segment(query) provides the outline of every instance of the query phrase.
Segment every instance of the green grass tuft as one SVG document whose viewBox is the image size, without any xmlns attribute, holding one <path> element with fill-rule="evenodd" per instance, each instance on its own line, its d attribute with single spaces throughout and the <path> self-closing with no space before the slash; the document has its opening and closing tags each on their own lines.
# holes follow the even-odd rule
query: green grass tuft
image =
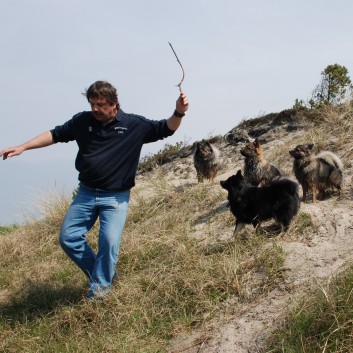
<svg viewBox="0 0 353 353">
<path fill-rule="evenodd" d="M 353 346 L 352 336 L 353 328 L 353 267 L 341 275 L 333 279 L 314 293 L 308 293 L 302 301 L 289 313 L 283 327 L 275 332 L 270 341 L 268 352 L 302 353 L 331 352 L 353 352 Z"/>
</svg>

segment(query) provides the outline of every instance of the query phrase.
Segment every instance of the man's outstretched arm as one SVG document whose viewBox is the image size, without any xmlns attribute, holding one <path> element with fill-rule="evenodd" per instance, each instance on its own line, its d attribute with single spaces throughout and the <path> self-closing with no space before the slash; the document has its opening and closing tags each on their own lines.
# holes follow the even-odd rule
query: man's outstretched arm
<svg viewBox="0 0 353 353">
<path fill-rule="evenodd" d="M 8 158 L 20 155 L 20 154 L 26 150 L 40 148 L 48 146 L 54 144 L 53 138 L 51 133 L 50 131 L 46 131 L 21 145 L 7 148 L 1 151 L 0 152 L 0 157 L 2 156 L 4 160 Z"/>
</svg>

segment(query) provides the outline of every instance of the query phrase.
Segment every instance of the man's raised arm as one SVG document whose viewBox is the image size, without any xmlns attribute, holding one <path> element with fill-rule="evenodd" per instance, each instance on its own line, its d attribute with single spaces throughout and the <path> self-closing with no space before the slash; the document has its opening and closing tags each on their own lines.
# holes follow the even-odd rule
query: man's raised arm
<svg viewBox="0 0 353 353">
<path fill-rule="evenodd" d="M 176 108 L 174 113 L 173 114 L 167 121 L 168 128 L 173 131 L 177 130 L 181 123 L 181 119 L 185 114 L 189 106 L 188 98 L 184 92 L 182 92 L 178 98 L 176 102 Z"/>
</svg>

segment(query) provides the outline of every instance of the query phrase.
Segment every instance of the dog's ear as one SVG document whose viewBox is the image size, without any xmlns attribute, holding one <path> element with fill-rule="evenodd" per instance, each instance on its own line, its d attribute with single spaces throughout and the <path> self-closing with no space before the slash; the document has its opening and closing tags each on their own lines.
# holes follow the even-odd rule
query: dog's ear
<svg viewBox="0 0 353 353">
<path fill-rule="evenodd" d="M 241 172 L 240 168 L 236 174 L 236 176 L 240 176 L 241 177 L 242 176 Z"/>
</svg>

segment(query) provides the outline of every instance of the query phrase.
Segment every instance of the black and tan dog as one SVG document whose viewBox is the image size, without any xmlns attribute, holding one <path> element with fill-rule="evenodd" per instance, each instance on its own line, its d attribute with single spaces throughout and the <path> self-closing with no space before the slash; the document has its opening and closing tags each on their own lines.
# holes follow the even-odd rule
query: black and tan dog
<svg viewBox="0 0 353 353">
<path fill-rule="evenodd" d="M 287 177 L 279 177 L 268 185 L 261 187 L 254 186 L 247 182 L 239 170 L 236 175 L 230 177 L 224 181 L 220 181 L 221 186 L 228 191 L 228 198 L 231 211 L 236 218 L 236 223 L 234 231 L 234 235 L 240 231 L 246 224 L 252 224 L 255 228 L 263 221 L 273 219 L 280 224 L 282 232 L 287 230 L 293 218 L 298 212 L 300 205 L 300 201 L 298 191 L 299 186 L 297 182 Z"/>
<path fill-rule="evenodd" d="M 312 191 L 312 202 L 315 203 L 317 198 L 321 199 L 324 198 L 326 190 L 337 188 L 341 194 L 343 183 L 343 164 L 337 155 L 329 151 L 323 151 L 316 156 L 313 150 L 314 144 L 302 144 L 289 151 L 290 155 L 294 158 L 293 169 L 295 175 L 302 187 L 303 191 L 303 201 L 306 201 L 308 191 Z"/>
<path fill-rule="evenodd" d="M 203 182 L 206 178 L 212 183 L 217 174 L 219 165 L 219 159 L 220 153 L 218 149 L 207 141 L 202 141 L 197 143 L 193 158 L 195 169 L 196 169 L 198 182 Z"/>
<path fill-rule="evenodd" d="M 273 164 L 266 161 L 263 154 L 263 149 L 259 141 L 256 138 L 254 142 L 248 142 L 245 146 L 240 152 L 245 158 L 244 165 L 244 176 L 246 180 L 255 186 L 262 186 L 267 185 L 275 178 L 281 176 L 281 173 L 277 167 Z"/>
</svg>

